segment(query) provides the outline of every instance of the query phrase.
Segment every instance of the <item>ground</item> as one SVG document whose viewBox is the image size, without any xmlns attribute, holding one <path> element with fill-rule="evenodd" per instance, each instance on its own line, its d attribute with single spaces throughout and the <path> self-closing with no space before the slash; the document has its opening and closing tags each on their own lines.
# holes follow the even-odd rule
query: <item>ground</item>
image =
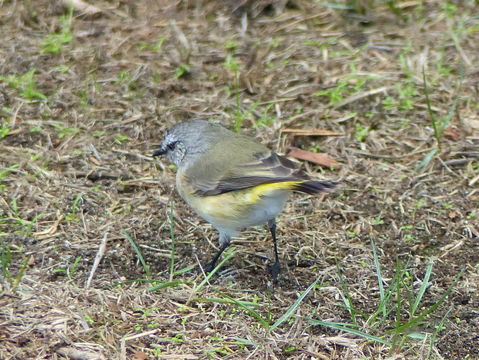
<svg viewBox="0 0 479 360">
<path fill-rule="evenodd" d="M 93 1 L 88 8 L 81 1 L 0 1 L 0 334 L 0 359 L 479 359 L 479 68 L 479 6 L 476 0 L 368 1 L 212 1 Z M 302 166 L 312 177 L 340 181 L 339 188 L 316 197 L 294 194 L 278 221 L 282 270 L 279 284 L 272 284 L 269 269 L 273 255 L 272 243 L 266 228 L 247 229 L 235 241 L 221 268 L 206 280 L 200 268 L 218 248 L 216 231 L 188 208 L 174 190 L 174 170 L 165 159 L 151 158 L 167 127 L 187 118 L 209 119 L 256 138 L 283 155 L 298 147 L 311 157 L 323 152 L 332 163 L 302 161 Z M 306 134 L 293 134 L 290 129 L 305 129 Z M 321 129 L 333 133 L 317 137 Z"/>
</svg>

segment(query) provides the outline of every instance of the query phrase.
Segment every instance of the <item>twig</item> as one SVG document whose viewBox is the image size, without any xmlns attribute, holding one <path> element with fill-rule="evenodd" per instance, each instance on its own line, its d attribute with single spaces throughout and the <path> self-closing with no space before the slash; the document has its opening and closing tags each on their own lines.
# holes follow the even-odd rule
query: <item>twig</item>
<svg viewBox="0 0 479 360">
<path fill-rule="evenodd" d="M 58 348 L 57 353 L 69 359 L 76 360 L 104 360 L 106 359 L 104 355 L 100 353 L 95 352 L 76 349 L 73 347 L 70 346 L 66 347 Z"/>
<path fill-rule="evenodd" d="M 95 182 L 101 180 L 120 180 L 124 181 L 133 179 L 134 178 L 130 175 L 126 174 L 115 174 L 99 171 L 91 171 L 87 173 L 85 172 L 76 172 L 72 174 L 73 177 L 78 178 L 85 178 L 93 182 Z"/>
<path fill-rule="evenodd" d="M 94 15 L 103 11 L 99 8 L 95 6 L 89 4 L 81 0 L 65 0 L 63 1 L 66 6 L 70 6 L 72 7 L 83 14 L 88 15 Z"/>
<path fill-rule="evenodd" d="M 85 288 L 89 288 L 91 284 L 94 275 L 105 252 L 106 248 L 107 239 L 108 233 L 105 233 L 105 234 L 101 242 L 97 253 L 95 257 L 93 265 L 89 276 L 86 283 Z"/>
<path fill-rule="evenodd" d="M 461 159 L 455 159 L 446 161 L 445 164 L 449 166 L 460 166 L 465 164 L 469 162 L 477 161 L 477 159 L 475 158 L 463 158 Z"/>
<path fill-rule="evenodd" d="M 176 38 L 183 48 L 185 53 L 184 54 L 184 59 L 181 60 L 187 63 L 190 56 L 192 47 L 191 46 L 187 38 L 181 29 L 177 26 L 176 22 L 173 18 L 169 23 L 172 30 Z"/>
<path fill-rule="evenodd" d="M 304 136 L 345 136 L 344 132 L 338 132 L 329 130 L 319 129 L 301 129 L 285 128 L 280 130 L 281 135 L 282 134 L 284 133 L 288 134 Z"/>
<path fill-rule="evenodd" d="M 393 86 L 386 86 L 374 89 L 360 93 L 353 95 L 334 105 L 333 108 L 336 109 L 344 106 L 352 102 L 354 102 L 363 98 L 366 97 L 380 93 L 388 90 L 394 88 Z"/>
<path fill-rule="evenodd" d="M 439 157 L 438 158 L 438 159 L 442 166 L 451 174 L 455 176 L 459 176 L 458 174 L 453 171 L 453 170 L 449 168 L 447 164 Z"/>
<path fill-rule="evenodd" d="M 133 340 L 141 337 L 148 336 L 152 335 L 161 330 L 159 329 L 156 329 L 138 334 L 127 336 L 121 339 L 120 350 L 120 359 L 123 360 L 127 360 L 126 351 L 126 341 Z"/>
</svg>

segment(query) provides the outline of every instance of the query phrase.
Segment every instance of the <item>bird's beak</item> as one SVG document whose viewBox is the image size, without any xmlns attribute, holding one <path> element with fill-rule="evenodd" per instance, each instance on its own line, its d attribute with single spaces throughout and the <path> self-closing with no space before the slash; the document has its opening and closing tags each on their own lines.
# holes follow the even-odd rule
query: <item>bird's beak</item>
<svg viewBox="0 0 479 360">
<path fill-rule="evenodd" d="M 162 147 L 158 149 L 153 152 L 153 157 L 154 157 L 166 154 L 167 152 L 168 151 L 164 148 Z"/>
</svg>

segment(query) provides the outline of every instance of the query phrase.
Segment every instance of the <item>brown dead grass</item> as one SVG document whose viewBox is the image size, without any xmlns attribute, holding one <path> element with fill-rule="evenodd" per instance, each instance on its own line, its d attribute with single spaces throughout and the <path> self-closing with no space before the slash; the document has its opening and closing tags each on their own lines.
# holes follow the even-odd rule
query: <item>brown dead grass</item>
<svg viewBox="0 0 479 360">
<path fill-rule="evenodd" d="M 477 28 L 479 8 L 471 1 L 461 4 L 456 14 L 447 19 L 441 1 L 402 1 L 399 16 L 378 1 L 363 15 L 334 10 L 314 1 L 194 1 L 94 2 L 103 11 L 88 17 L 75 12 L 72 27 L 73 41 L 56 54 L 40 53 L 41 43 L 48 35 L 61 30 L 59 18 L 68 12 L 60 1 L 27 1 L 0 1 L 0 76 L 23 74 L 34 67 L 37 89 L 48 97 L 47 101 L 25 99 L 20 90 L 0 81 L 0 123 L 10 131 L 0 142 L 0 171 L 16 165 L 0 179 L 0 245 L 11 250 L 10 277 L 0 273 L 0 359 L 286 359 L 426 359 L 472 359 L 479 356 L 478 237 L 478 171 L 479 133 Z M 323 151 L 343 165 L 334 172 L 305 163 L 306 170 L 343 182 L 338 193 L 316 198 L 295 196 L 279 220 L 283 270 L 281 286 L 272 291 L 267 265 L 273 250 L 265 229 L 249 229 L 235 242 L 237 253 L 215 279 L 197 294 L 192 291 L 204 277 L 193 271 L 174 277 L 186 283 L 151 293 L 148 284 L 130 281 L 146 276 L 124 234 L 125 230 L 140 246 L 155 280 L 168 282 L 172 244 L 168 215 L 173 204 L 177 270 L 206 261 L 218 246 L 213 228 L 194 216 L 174 191 L 174 175 L 165 162 L 153 162 L 150 154 L 167 127 L 188 117 L 215 119 L 234 127 L 237 112 L 243 112 L 243 130 L 284 154 L 292 146 Z M 341 268 L 355 307 L 367 315 L 375 311 L 379 295 L 370 242 L 376 243 L 386 280 L 393 277 L 396 257 L 408 261 L 416 292 L 430 256 L 437 260 L 424 303 L 429 306 L 441 296 L 462 268 L 466 272 L 443 306 L 418 329 L 432 335 L 445 312 L 450 311 L 433 347 L 426 342 L 411 342 L 392 355 L 387 347 L 329 329 L 310 326 L 305 317 L 350 323 L 339 292 L 343 290 L 337 268 Z M 258 301 L 257 312 L 277 320 L 307 286 L 319 277 L 322 287 L 310 293 L 293 318 L 269 334 L 247 312 L 233 305 L 201 301 L 195 298 L 217 298 L 225 294 L 237 300 Z M 422 86 L 422 70 L 427 72 L 433 110 L 438 117 L 448 114 L 456 98 L 459 105 L 443 138 L 441 153 L 418 172 L 414 169 L 435 144 Z M 348 92 L 335 104 L 316 92 L 336 88 L 347 75 L 356 72 L 372 76 L 359 90 L 352 90 L 362 78 L 352 77 L 347 81 Z M 411 108 L 387 107 L 383 102 L 388 96 L 402 102 L 399 87 L 409 82 L 416 90 Z M 292 136 L 280 133 L 284 128 L 322 129 L 345 134 L 339 137 Z M 238 77 L 223 64 L 230 54 L 240 67 Z M 102 239 L 107 239 L 98 268 L 93 267 Z M 174 74 L 182 64 L 190 66 L 187 76 L 177 78 Z M 460 63 L 465 65 L 465 77 L 459 92 Z M 18 285 L 14 280 L 25 262 L 26 270 Z M 41 217 L 30 227 L 17 219 L 31 221 L 41 213 Z M 240 88 L 240 110 L 233 90 Z M 159 39 L 164 39 L 160 51 L 153 47 Z M 84 286 L 92 273 L 91 287 Z"/>
</svg>

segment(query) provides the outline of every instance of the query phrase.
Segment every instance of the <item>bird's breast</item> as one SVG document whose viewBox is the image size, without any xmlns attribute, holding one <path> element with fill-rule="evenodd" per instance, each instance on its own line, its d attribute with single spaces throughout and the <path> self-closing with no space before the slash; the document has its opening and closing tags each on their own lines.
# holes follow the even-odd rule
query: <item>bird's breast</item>
<svg viewBox="0 0 479 360">
<path fill-rule="evenodd" d="M 177 186 L 180 196 L 203 218 L 217 228 L 228 229 L 236 231 L 246 227 L 262 224 L 276 217 L 278 213 L 282 210 L 287 199 L 289 191 L 274 184 L 266 184 L 238 191 L 232 191 L 218 195 L 208 196 L 201 196 L 197 194 L 195 190 L 188 182 L 186 177 L 179 173 L 177 176 Z"/>
</svg>

